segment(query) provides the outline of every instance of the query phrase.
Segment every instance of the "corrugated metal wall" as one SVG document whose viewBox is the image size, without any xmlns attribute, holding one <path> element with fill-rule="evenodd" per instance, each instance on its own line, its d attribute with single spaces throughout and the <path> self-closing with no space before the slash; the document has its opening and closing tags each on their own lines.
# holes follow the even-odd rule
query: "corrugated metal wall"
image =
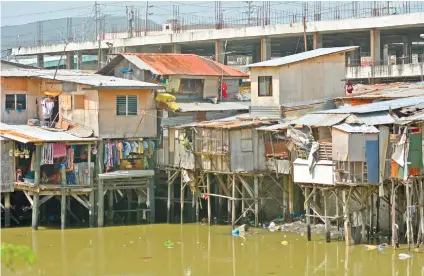
<svg viewBox="0 0 424 276">
<path fill-rule="evenodd" d="M 14 142 L 10 141 L 1 140 L 0 143 L 0 160 L 1 164 L 0 169 L 0 182 L 1 192 L 13 192 L 14 188 L 13 183 L 14 178 L 13 163 L 13 159 L 14 157 L 9 156 L 9 150 L 14 148 L 13 147 L 13 143 Z"/>
</svg>

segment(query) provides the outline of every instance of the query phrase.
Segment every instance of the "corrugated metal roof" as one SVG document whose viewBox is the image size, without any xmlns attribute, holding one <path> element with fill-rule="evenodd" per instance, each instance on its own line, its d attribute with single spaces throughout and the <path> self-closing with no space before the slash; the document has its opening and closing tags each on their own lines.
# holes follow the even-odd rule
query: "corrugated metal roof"
<svg viewBox="0 0 424 276">
<path fill-rule="evenodd" d="M 289 126 L 293 124 L 291 121 L 286 121 L 281 123 L 268 126 L 262 126 L 256 129 L 259 131 L 277 131 L 286 129 Z"/>
<path fill-rule="evenodd" d="M 395 120 L 389 113 L 385 112 L 371 112 L 373 113 L 369 113 L 350 115 L 350 116 L 346 118 L 345 122 L 348 123 L 362 123 L 366 125 L 377 125 L 392 124 L 396 121 Z"/>
<path fill-rule="evenodd" d="M 279 106 L 251 106 L 250 109 L 250 117 L 255 118 L 267 118 L 280 119 L 281 115 L 281 110 Z"/>
<path fill-rule="evenodd" d="M 346 132 L 351 133 L 379 133 L 379 131 L 376 127 L 372 126 L 362 125 L 356 125 L 344 123 L 342 124 L 333 126 L 333 128 Z"/>
<path fill-rule="evenodd" d="M 24 143 L 47 142 L 85 142 L 96 141 L 98 138 L 82 138 L 75 136 L 71 134 L 66 131 L 50 131 L 41 127 L 24 125 L 11 125 L 0 123 L 0 136 Z"/>
<path fill-rule="evenodd" d="M 327 98 L 323 99 L 320 99 L 301 102 L 291 103 L 287 103 L 282 105 L 282 117 L 288 119 L 293 118 L 297 118 L 303 115 L 317 111 L 324 110 L 332 109 L 336 107 L 332 98 Z"/>
<path fill-rule="evenodd" d="M 380 111 L 396 110 L 397 109 L 424 103 L 424 97 L 411 97 L 409 98 L 405 98 L 387 101 L 378 102 L 367 104 L 356 106 L 344 107 L 337 109 L 318 111 L 315 113 L 328 114 L 347 114 L 366 113 L 370 113 Z"/>
<path fill-rule="evenodd" d="M 350 100 L 354 99 L 359 100 L 372 100 L 377 99 L 381 100 L 386 99 L 394 99 L 410 97 L 424 96 L 424 82 L 417 83 L 413 83 L 397 82 L 395 83 L 384 83 L 380 84 L 368 85 L 358 84 L 354 85 L 354 89 L 352 94 L 344 97 L 340 97 L 337 99 Z"/>
<path fill-rule="evenodd" d="M 198 76 L 222 76 L 226 77 L 247 78 L 250 76 L 243 72 L 209 59 L 193 54 L 170 54 L 134 53 L 122 53 L 121 55 L 116 57 L 111 61 L 115 64 L 114 60 L 124 57 L 136 66 L 142 69 L 151 71 L 156 74 L 161 75 L 175 75 Z M 111 70 L 110 66 L 106 66 L 98 72 L 107 73 Z"/>
<path fill-rule="evenodd" d="M 28 69 L 20 68 L 16 69 L 1 70 L 0 74 L 3 77 L 16 77 L 37 78 L 53 80 L 53 79 L 60 81 L 81 84 L 92 86 L 99 89 L 103 88 L 106 89 L 128 88 L 135 89 L 158 89 L 164 87 L 157 84 L 139 81 L 135 80 L 131 80 L 109 76 L 105 76 L 97 74 L 89 74 L 74 70 L 58 70 L 55 78 L 54 78 L 55 70 Z"/>
<path fill-rule="evenodd" d="M 192 103 L 178 103 L 178 104 L 180 108 L 180 112 L 206 111 L 220 111 L 241 110 L 249 110 L 249 104 L 251 103 L 233 102 L 221 102 L 217 104 L 210 103 L 204 102 L 196 102 Z"/>
<path fill-rule="evenodd" d="M 416 114 L 408 117 L 402 118 L 401 119 L 401 120 L 414 121 L 424 121 L 424 113 L 419 113 L 421 114 Z"/>
<path fill-rule="evenodd" d="M 250 64 L 246 67 L 272 67 L 285 65 L 294 63 L 313 58 L 317 57 L 336 53 L 341 52 L 345 52 L 355 50 L 359 46 L 350 46 L 348 47 L 343 47 L 321 48 L 317 49 L 292 55 L 274 59 L 257 63 Z"/>
<path fill-rule="evenodd" d="M 106 179 L 120 179 L 125 178 L 142 177 L 146 177 L 150 178 L 154 176 L 155 175 L 154 170 L 130 170 L 126 171 L 118 170 L 120 171 L 116 171 L 107 173 L 99 174 L 99 179 L 105 180 Z"/>
<path fill-rule="evenodd" d="M 196 122 L 184 125 L 179 126 L 183 128 L 188 127 L 193 127 L 214 128 L 230 129 L 237 128 L 252 127 L 271 124 L 272 123 L 268 120 L 262 120 L 252 119 L 248 117 L 243 118 L 236 116 L 231 116 L 233 117 L 229 117 L 222 119 L 214 120 L 210 121 Z"/>
<path fill-rule="evenodd" d="M 310 114 L 306 114 L 305 116 L 295 119 L 294 118 L 291 122 L 294 124 L 299 125 L 304 125 L 318 127 L 332 126 L 338 124 L 349 116 L 348 114 L 321 114 L 314 113 Z"/>
</svg>

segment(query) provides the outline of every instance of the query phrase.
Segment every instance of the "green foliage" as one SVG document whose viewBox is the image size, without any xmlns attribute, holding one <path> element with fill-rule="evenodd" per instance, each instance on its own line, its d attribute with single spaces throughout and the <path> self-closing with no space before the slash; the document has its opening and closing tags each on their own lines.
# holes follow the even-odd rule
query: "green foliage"
<svg viewBox="0 0 424 276">
<path fill-rule="evenodd" d="M 26 265 L 32 265 L 35 261 L 35 254 L 30 247 L 15 245 L 11 244 L 3 243 L 1 245 L 1 261 L 3 265 L 4 265 L 13 272 L 15 271 L 15 267 L 18 263 L 22 263 Z"/>
</svg>

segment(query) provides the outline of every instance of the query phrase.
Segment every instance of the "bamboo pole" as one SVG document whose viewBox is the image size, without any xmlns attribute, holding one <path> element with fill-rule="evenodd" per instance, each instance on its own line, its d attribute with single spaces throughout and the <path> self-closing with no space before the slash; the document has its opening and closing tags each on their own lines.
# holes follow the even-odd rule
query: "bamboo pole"
<svg viewBox="0 0 424 276">
<path fill-rule="evenodd" d="M 169 186 L 167 187 L 168 192 L 167 205 L 167 223 L 170 223 L 171 204 L 171 192 L 172 182 L 166 184 Z M 168 176 L 168 182 L 169 182 L 171 177 L 171 173 L 169 169 L 167 172 Z"/>
<path fill-rule="evenodd" d="M 231 223 L 233 230 L 235 226 L 235 207 L 235 200 L 232 200 L 231 203 Z M 233 198 L 235 198 L 236 188 L 236 177 L 233 173 L 232 182 L 232 194 Z"/>
<path fill-rule="evenodd" d="M 184 186 L 182 174 L 181 172 L 180 179 L 180 188 L 181 186 L 180 195 L 180 207 L 181 205 L 180 212 L 180 223 L 183 224 L 184 218 Z"/>
<path fill-rule="evenodd" d="M 344 220 L 345 236 L 345 240 L 346 246 L 350 246 L 352 238 L 351 237 L 351 232 L 350 213 L 350 208 L 349 204 L 350 194 L 348 196 L 346 190 L 343 190 L 342 193 L 343 197 L 344 209 Z"/>
<path fill-rule="evenodd" d="M 5 211 L 5 227 L 10 227 L 10 217 L 11 219 L 10 212 L 10 197 L 11 193 L 10 192 L 6 192 L 5 194 L 4 192 L 4 199 L 5 205 L 4 203 Z"/>
<path fill-rule="evenodd" d="M 420 217 L 420 221 L 421 237 L 421 241 L 424 246 L 424 189 L 423 180 L 418 180 L 419 182 L 419 193 Z"/>
<path fill-rule="evenodd" d="M 35 192 L 33 196 L 32 217 L 32 227 L 35 231 L 36 230 L 38 229 L 39 209 L 39 193 Z M 38 189 L 40 182 L 41 176 L 40 176 L 41 156 L 41 145 L 39 144 L 40 145 L 36 145 L 36 150 L 35 155 L 36 153 L 35 160 L 35 185 Z"/>
<path fill-rule="evenodd" d="M 311 241 L 311 217 L 309 216 L 310 214 L 310 199 L 311 201 L 309 194 L 310 196 L 310 188 L 305 188 L 305 200 L 306 198 L 305 207 L 305 211 L 307 215 L 306 217 L 307 231 L 307 240 L 310 241 Z"/>
<path fill-rule="evenodd" d="M 208 195 L 207 200 L 207 204 L 208 210 L 207 208 L 208 214 L 208 225 L 211 226 L 211 199 L 209 195 L 211 190 L 210 189 L 210 174 L 207 173 L 206 175 L 207 181 L 207 191 Z"/>
<path fill-rule="evenodd" d="M 258 227 L 259 221 L 259 188 L 258 177 L 256 174 L 254 177 L 254 191 L 255 209 L 255 227 Z"/>
<path fill-rule="evenodd" d="M 411 233 L 410 220 L 411 220 L 410 215 L 410 207 L 411 203 L 409 187 L 409 183 L 405 183 L 405 187 L 406 203 L 406 219 L 407 233 L 407 237 L 408 251 L 410 252 L 411 237 Z"/>
<path fill-rule="evenodd" d="M 331 235 L 330 230 L 331 232 L 330 220 L 328 216 L 329 207 L 328 204 L 329 195 L 328 191 L 323 191 L 324 203 L 324 208 L 325 226 L 325 239 L 328 244 L 331 240 Z"/>
<path fill-rule="evenodd" d="M 100 180 L 99 178 L 98 185 L 98 227 L 103 227 L 104 225 L 104 185 L 103 180 Z"/>
</svg>

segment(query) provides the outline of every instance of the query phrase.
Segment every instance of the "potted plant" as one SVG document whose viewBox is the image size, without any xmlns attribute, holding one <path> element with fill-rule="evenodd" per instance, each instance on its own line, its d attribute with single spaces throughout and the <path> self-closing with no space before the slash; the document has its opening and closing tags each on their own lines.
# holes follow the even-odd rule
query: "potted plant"
<svg viewBox="0 0 424 276">
<path fill-rule="evenodd" d="M 24 149 L 24 151 L 23 152 L 26 159 L 29 159 L 30 155 L 30 151 L 28 149 Z"/>
<path fill-rule="evenodd" d="M 19 158 L 24 158 L 25 156 L 24 151 L 21 151 L 19 156 L 21 157 Z"/>
<path fill-rule="evenodd" d="M 19 157 L 20 156 L 20 152 L 19 149 L 15 149 L 14 153 L 15 157 Z"/>
<path fill-rule="evenodd" d="M 10 149 L 9 152 L 9 156 L 12 156 L 10 157 L 14 156 L 14 152 L 13 149 Z"/>
</svg>

